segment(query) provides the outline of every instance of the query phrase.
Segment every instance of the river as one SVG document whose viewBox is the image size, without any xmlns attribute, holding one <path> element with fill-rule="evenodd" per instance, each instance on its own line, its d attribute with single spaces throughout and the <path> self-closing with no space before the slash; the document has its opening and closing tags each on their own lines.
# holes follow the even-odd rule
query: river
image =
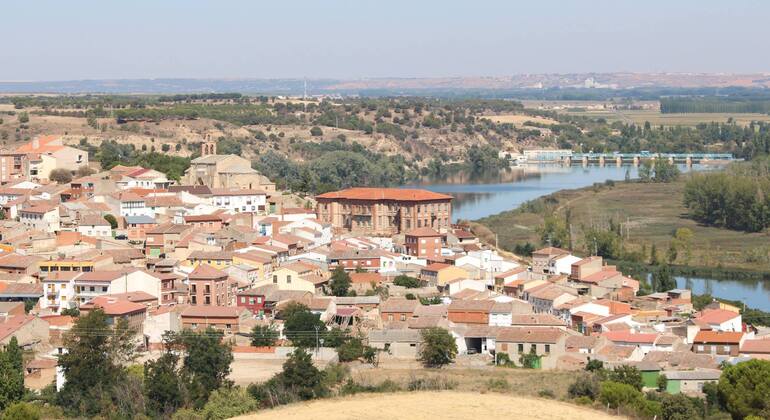
<svg viewBox="0 0 770 420">
<path fill-rule="evenodd" d="M 561 190 L 581 188 L 609 180 L 623 180 L 628 172 L 628 177 L 635 178 L 639 175 L 637 168 L 632 166 L 595 166 L 527 165 L 504 170 L 492 175 L 474 176 L 464 172 L 456 173 L 441 179 L 424 179 L 409 186 L 449 194 L 455 197 L 453 204 L 453 220 L 465 219 L 474 220 L 516 208 L 524 202 Z M 696 294 L 710 293 L 715 296 L 727 299 L 744 301 L 749 307 L 770 311 L 770 283 L 762 281 L 744 281 L 677 277 L 678 286 L 690 289 Z M 691 170 L 707 170 L 715 168 L 694 165 Z M 682 171 L 690 170 L 683 166 L 679 166 Z"/>
</svg>

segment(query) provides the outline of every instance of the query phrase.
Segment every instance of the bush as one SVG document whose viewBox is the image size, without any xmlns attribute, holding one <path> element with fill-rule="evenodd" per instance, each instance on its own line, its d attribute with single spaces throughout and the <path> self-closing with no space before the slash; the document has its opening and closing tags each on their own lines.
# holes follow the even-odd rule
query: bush
<svg viewBox="0 0 770 420">
<path fill-rule="evenodd" d="M 600 388 L 600 384 L 598 378 L 592 374 L 581 374 L 568 388 L 568 394 L 570 398 L 578 398 L 583 397 L 591 399 L 589 400 L 594 400 L 599 396 Z"/>
<path fill-rule="evenodd" d="M 601 383 L 600 387 L 599 398 L 604 405 L 608 405 L 612 408 L 617 408 L 622 406 L 633 407 L 637 406 L 643 401 L 643 394 L 631 385 L 609 381 L 606 381 Z"/>
<path fill-rule="evenodd" d="M 452 390 L 456 388 L 458 384 L 456 382 L 443 377 L 431 377 L 427 378 L 414 378 L 409 381 L 406 387 L 408 391 L 418 391 L 441 390 Z"/>
<path fill-rule="evenodd" d="M 420 280 L 406 275 L 399 275 L 394 279 L 393 283 L 394 285 L 409 288 L 419 288 L 421 284 Z"/>
<path fill-rule="evenodd" d="M 0 413 L 0 420 L 37 420 L 41 418 L 40 410 L 37 406 L 24 402 L 18 402 L 8 406 L 5 410 Z"/>
<path fill-rule="evenodd" d="M 724 403 L 727 411 L 735 418 L 742 418 L 752 415 L 767 418 L 770 414 L 770 398 L 767 398 L 767 391 L 770 387 L 770 361 L 758 360 L 753 360 L 725 367 L 718 383 L 719 396 Z"/>
<path fill-rule="evenodd" d="M 49 175 L 49 179 L 60 184 L 65 184 L 71 182 L 72 178 L 72 175 L 68 169 L 59 168 L 51 171 Z"/>
<path fill-rule="evenodd" d="M 255 325 L 251 331 L 250 342 L 251 346 L 262 347 L 270 347 L 274 346 L 278 338 L 278 333 L 275 329 L 272 324 L 268 325 Z"/>
<path fill-rule="evenodd" d="M 310 130 L 310 132 L 311 136 L 318 137 L 323 135 L 323 132 L 321 128 L 317 126 L 313 126 Z"/>
<path fill-rule="evenodd" d="M 491 378 L 486 381 L 486 389 L 494 391 L 506 391 L 510 389 L 510 385 L 506 379 L 502 378 Z"/>
<path fill-rule="evenodd" d="M 607 379 L 614 382 L 626 384 L 632 386 L 637 390 L 641 391 L 643 387 L 643 382 L 640 371 L 636 367 L 624 365 L 616 367 L 608 373 Z"/>
<path fill-rule="evenodd" d="M 258 402 L 248 394 L 245 389 L 236 386 L 229 388 L 221 388 L 213 391 L 201 412 L 204 418 L 208 420 L 215 420 L 226 419 L 254 411 L 258 409 Z"/>
<path fill-rule="evenodd" d="M 548 398 L 552 399 L 555 398 L 555 395 L 553 391 L 549 389 L 543 389 L 538 392 L 538 396 L 542 398 Z"/>
<path fill-rule="evenodd" d="M 594 401 L 591 398 L 583 396 L 584 397 L 579 397 L 574 399 L 574 403 L 578 404 L 579 405 L 592 405 Z"/>
</svg>

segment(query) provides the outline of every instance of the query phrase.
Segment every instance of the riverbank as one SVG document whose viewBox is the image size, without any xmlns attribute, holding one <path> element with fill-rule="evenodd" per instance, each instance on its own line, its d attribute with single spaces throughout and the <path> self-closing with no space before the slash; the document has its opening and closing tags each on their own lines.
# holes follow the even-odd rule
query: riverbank
<svg viewBox="0 0 770 420">
<path fill-rule="evenodd" d="M 580 189 L 559 191 L 526 203 L 516 209 L 480 219 L 475 222 L 483 226 L 479 229 L 482 237 L 490 236 L 490 232 L 497 235 L 497 241 L 501 248 L 511 251 L 529 242 L 536 247 L 543 243 L 537 229 L 543 224 L 545 216 L 551 213 L 564 220 L 569 212 L 573 250 L 587 252 L 583 231 L 591 226 L 606 225 L 610 220 L 621 225 L 623 245 L 628 252 L 646 253 L 648 259 L 654 244 L 659 259 L 664 259 L 674 234 L 678 228 L 686 228 L 693 232 L 689 254 L 680 251 L 673 265 L 687 266 L 691 275 L 706 275 L 707 271 L 766 272 L 770 259 L 770 236 L 766 233 L 748 233 L 701 225 L 687 217 L 687 210 L 683 204 L 683 192 L 687 175 L 683 175 L 677 182 L 667 183 L 613 182 Z"/>
</svg>

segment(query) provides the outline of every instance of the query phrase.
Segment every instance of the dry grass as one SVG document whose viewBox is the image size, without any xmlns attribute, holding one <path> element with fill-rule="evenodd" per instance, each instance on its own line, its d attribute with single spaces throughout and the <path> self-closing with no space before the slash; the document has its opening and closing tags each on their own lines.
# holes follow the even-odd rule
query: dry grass
<svg viewBox="0 0 770 420">
<path fill-rule="evenodd" d="M 237 419 L 279 419 L 283 420 L 306 419 L 366 419 L 370 420 L 409 419 L 458 419 L 483 418 L 591 420 L 619 418 L 595 410 L 552 400 L 490 393 L 484 394 L 469 392 L 443 391 L 432 392 L 356 395 L 352 397 L 321 400 L 297 404 L 240 417 Z"/>
<path fill-rule="evenodd" d="M 726 123 L 730 117 L 739 125 L 747 125 L 752 121 L 770 121 L 770 115 L 742 113 L 703 113 L 681 114 L 663 114 L 658 110 L 638 110 L 624 111 L 604 110 L 600 111 L 589 110 L 584 112 L 564 111 L 572 115 L 579 115 L 597 118 L 601 117 L 607 119 L 608 122 L 617 121 L 628 123 L 643 124 L 648 121 L 655 126 L 659 125 L 670 126 L 694 126 L 700 123 L 718 122 Z"/>
<path fill-rule="evenodd" d="M 482 116 L 482 118 L 486 118 L 496 123 L 510 123 L 517 126 L 521 126 L 526 122 L 530 122 L 547 125 L 558 124 L 558 121 L 552 119 L 534 116 L 523 115 L 519 114 L 508 114 L 504 115 L 492 115 Z"/>
</svg>

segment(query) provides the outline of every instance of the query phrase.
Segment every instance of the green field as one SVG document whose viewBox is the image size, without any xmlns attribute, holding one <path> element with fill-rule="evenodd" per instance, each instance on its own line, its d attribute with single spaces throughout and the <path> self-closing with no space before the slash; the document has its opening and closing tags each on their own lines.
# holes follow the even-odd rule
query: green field
<svg viewBox="0 0 770 420">
<path fill-rule="evenodd" d="M 700 123 L 716 122 L 725 123 L 731 118 L 738 124 L 743 125 L 747 125 L 752 121 L 770 121 L 770 115 L 760 114 L 738 113 L 703 113 L 681 114 L 663 114 L 656 110 L 640 110 L 618 111 L 610 110 L 604 111 L 594 110 L 584 111 L 563 111 L 571 115 L 580 115 L 594 117 L 596 118 L 601 117 L 605 118 L 608 122 L 619 121 L 626 123 L 633 123 L 641 125 L 648 121 L 653 125 L 676 126 L 694 126 Z"/>
<path fill-rule="evenodd" d="M 737 268 L 767 271 L 770 257 L 770 235 L 766 233 L 747 233 L 712 227 L 703 226 L 688 218 L 682 198 L 685 181 L 681 180 L 670 184 L 648 183 L 617 183 L 612 187 L 606 186 L 557 192 L 547 198 L 554 200 L 557 213 L 563 216 L 567 207 L 571 211 L 573 234 L 573 247 L 579 251 L 586 251 L 582 239 L 582 226 L 601 226 L 611 219 L 624 225 L 624 246 L 630 251 L 649 250 L 654 243 L 661 257 L 665 255 L 673 234 L 677 228 L 684 227 L 691 229 L 694 234 L 690 266 Z M 497 233 L 500 246 L 511 251 L 515 245 L 530 242 L 538 246 L 542 243 L 536 230 L 543 222 L 543 214 L 515 211 L 509 211 L 477 221 Z M 682 265 L 684 256 L 680 256 L 676 262 Z"/>
</svg>

